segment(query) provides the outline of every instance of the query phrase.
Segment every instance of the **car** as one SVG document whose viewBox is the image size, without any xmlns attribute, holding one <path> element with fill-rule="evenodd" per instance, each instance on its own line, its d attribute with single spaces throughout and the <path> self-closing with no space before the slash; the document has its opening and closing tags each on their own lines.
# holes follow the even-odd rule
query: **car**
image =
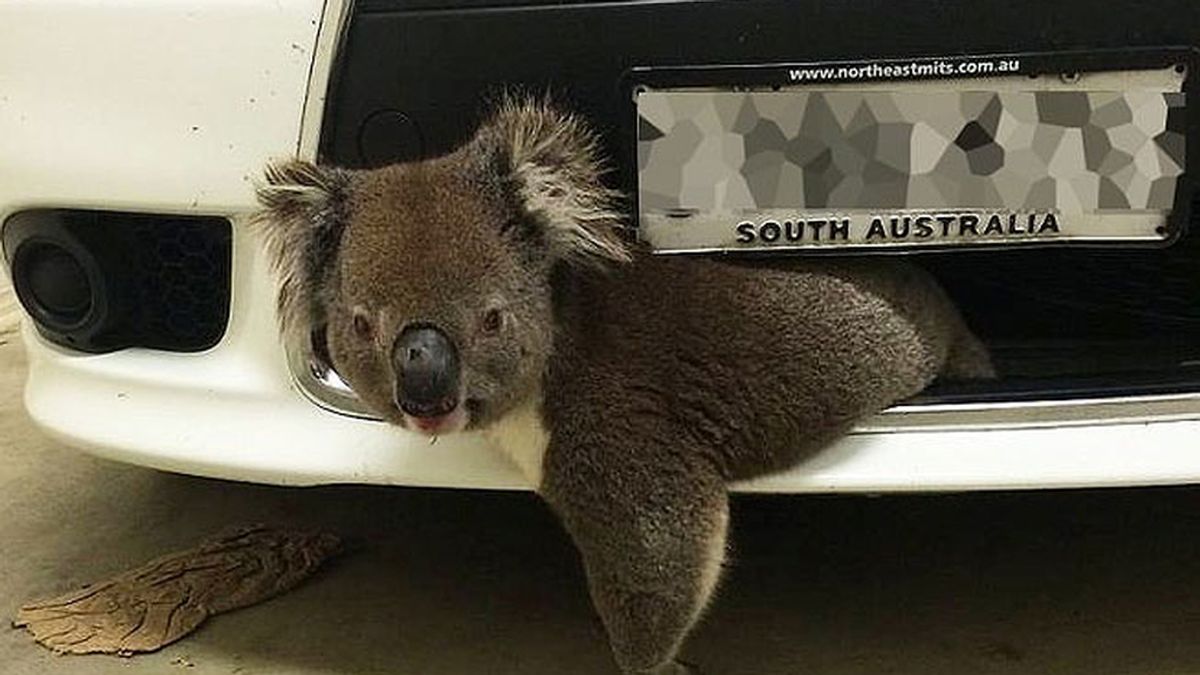
<svg viewBox="0 0 1200 675">
<path fill-rule="evenodd" d="M 739 484 L 737 490 L 765 492 L 892 492 L 1179 484 L 1200 481 L 1200 224 L 1191 186 L 1200 168 L 1184 147 L 1200 138 L 1195 92 L 1200 7 L 1189 0 L 1163 0 L 1151 11 L 1130 0 L 1099 6 L 1078 0 L 956 4 L 803 1 L 295 0 L 136 1 L 14 0 L 0 9 L 0 215 L 6 267 L 27 316 L 22 332 L 30 363 L 24 401 L 33 420 L 48 434 L 96 455 L 170 471 L 284 485 L 351 483 L 506 489 L 532 488 L 480 435 L 460 434 L 431 441 L 375 420 L 330 366 L 320 333 L 286 344 L 277 329 L 274 278 L 255 221 L 255 190 L 267 162 L 292 156 L 355 168 L 436 155 L 464 139 L 494 98 L 507 89 L 548 94 L 593 122 L 613 163 L 613 181 L 634 197 L 639 237 L 665 255 L 910 255 L 936 274 L 992 351 L 1002 377 L 983 383 L 942 383 L 875 416 L 812 460 L 781 474 Z"/>
</svg>

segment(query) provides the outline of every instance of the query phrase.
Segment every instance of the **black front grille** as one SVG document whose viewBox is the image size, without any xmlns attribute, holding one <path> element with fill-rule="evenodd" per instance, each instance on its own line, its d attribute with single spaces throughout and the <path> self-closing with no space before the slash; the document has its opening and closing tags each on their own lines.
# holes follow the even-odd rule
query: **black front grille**
<svg viewBox="0 0 1200 675">
<path fill-rule="evenodd" d="M 1058 338 L 1084 335 L 1095 338 L 1174 336 L 1194 344 L 1200 333 L 1200 199 L 1192 207 L 1189 234 L 1171 246 L 1091 249 L 1052 248 L 1024 251 L 975 252 L 923 257 L 927 267 L 934 270 L 980 332 L 999 338 Z"/>
<path fill-rule="evenodd" d="M 636 118 L 629 74 L 632 68 L 880 60 L 922 57 L 1200 47 L 1200 4 L 1194 0 L 1164 0 L 1154 4 L 1117 0 L 1102 7 L 1084 0 L 1011 0 L 1007 2 L 967 2 L 790 0 L 575 2 L 544 0 L 361 0 L 355 5 L 327 101 L 321 148 L 324 162 L 349 167 L 371 167 L 444 153 L 470 136 L 486 101 L 501 90 L 552 94 L 558 103 L 585 116 L 601 135 L 605 155 L 613 159 L 613 185 L 632 195 L 636 193 Z M 1200 375 L 1200 203 L 1182 236 L 1168 248 L 1063 248 L 922 254 L 917 258 L 938 275 L 978 334 L 991 345 L 1006 376 L 1040 378 L 1039 391 L 1068 390 L 1045 379 L 1076 376 L 1107 377 L 1128 386 L 1131 372 L 1146 372 L 1162 384 L 1185 376 L 1193 390 Z M 1190 105 L 1186 131 L 1189 145 L 1200 141 L 1200 106 Z M 1194 182 L 1198 165 L 1189 151 L 1188 182 Z"/>
<path fill-rule="evenodd" d="M 52 209 L 19 212 L 5 221 L 3 233 L 5 255 L 11 266 L 18 295 L 42 335 L 54 342 L 87 352 L 105 352 L 128 347 L 139 347 L 181 352 L 203 351 L 215 345 L 223 336 L 229 318 L 231 273 L 231 225 L 226 218 Z M 55 321 L 39 303 L 35 284 L 21 278 L 25 267 L 20 262 L 22 247 L 56 248 L 73 257 L 85 271 L 90 283 L 91 302 L 85 319 L 72 322 Z"/>
</svg>

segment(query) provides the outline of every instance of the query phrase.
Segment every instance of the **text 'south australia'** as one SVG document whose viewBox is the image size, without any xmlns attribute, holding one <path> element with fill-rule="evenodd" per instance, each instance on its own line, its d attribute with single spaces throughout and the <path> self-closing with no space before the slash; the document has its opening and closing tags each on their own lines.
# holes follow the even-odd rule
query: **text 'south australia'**
<svg viewBox="0 0 1200 675">
<path fill-rule="evenodd" d="M 735 224 L 736 242 L 741 245 L 778 245 L 818 243 L 917 243 L 932 240 L 953 240 L 979 238 L 1052 237 L 1061 233 L 1058 217 L 1052 212 L 998 213 L 983 213 L 880 215 L 816 219 L 765 219 L 760 221 L 744 220 Z"/>
</svg>

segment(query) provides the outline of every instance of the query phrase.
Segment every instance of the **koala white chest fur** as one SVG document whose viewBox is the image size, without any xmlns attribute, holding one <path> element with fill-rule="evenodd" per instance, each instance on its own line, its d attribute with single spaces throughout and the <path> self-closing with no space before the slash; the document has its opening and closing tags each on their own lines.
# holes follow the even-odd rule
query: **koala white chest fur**
<svg viewBox="0 0 1200 675">
<path fill-rule="evenodd" d="M 540 390 L 536 395 L 483 430 L 484 435 L 494 444 L 496 448 L 512 461 L 534 488 L 540 487 L 542 480 L 544 456 L 550 440 L 549 433 L 543 421 L 541 412 L 542 396 Z"/>
<path fill-rule="evenodd" d="M 443 157 L 359 172 L 295 162 L 267 169 L 268 186 L 259 191 L 272 252 L 281 276 L 279 308 L 286 329 L 305 335 L 323 329 L 335 369 L 366 404 L 391 423 L 434 437 L 463 430 L 481 432 L 515 464 L 559 517 L 579 550 L 594 605 L 605 626 L 616 661 L 623 673 L 653 675 L 688 672 L 676 656 L 717 587 L 726 544 L 729 482 L 788 468 L 849 430 L 855 422 L 925 388 L 936 377 L 988 375 L 989 356 L 932 277 L 916 266 L 897 260 L 774 260 L 767 264 L 647 255 L 624 242 L 618 196 L 603 186 L 596 139 L 579 118 L 537 102 L 507 102 L 462 147 Z"/>
</svg>

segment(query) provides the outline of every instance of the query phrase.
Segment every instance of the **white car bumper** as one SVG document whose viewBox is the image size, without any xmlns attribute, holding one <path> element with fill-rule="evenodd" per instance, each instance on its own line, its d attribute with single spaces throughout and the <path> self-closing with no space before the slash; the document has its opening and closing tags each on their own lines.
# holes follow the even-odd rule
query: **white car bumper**
<svg viewBox="0 0 1200 675">
<path fill-rule="evenodd" d="M 191 355 L 134 349 L 85 356 L 52 346 L 27 327 L 24 332 L 30 363 L 25 402 L 34 420 L 51 435 L 101 456 L 163 469 L 233 479 L 288 484 L 351 482 L 459 487 L 526 488 L 519 473 L 475 435 L 440 439 L 436 444 L 379 423 L 333 412 L 312 402 L 295 384 L 276 331 L 272 279 L 246 215 L 254 209 L 253 182 L 267 159 L 293 155 L 314 157 L 325 91 L 343 7 L 339 0 L 211 0 L 201 3 L 168 0 L 86 3 L 79 0 L 18 0 L 0 6 L 0 25 L 7 26 L 0 56 L 0 220 L 21 209 L 46 206 L 229 216 L 234 224 L 232 302 L 228 329 L 217 347 Z M 1200 396 L 1184 395 L 1148 399 L 893 411 L 789 473 L 743 485 L 741 489 L 791 492 L 937 490 L 1163 484 L 1200 481 Z"/>
</svg>

